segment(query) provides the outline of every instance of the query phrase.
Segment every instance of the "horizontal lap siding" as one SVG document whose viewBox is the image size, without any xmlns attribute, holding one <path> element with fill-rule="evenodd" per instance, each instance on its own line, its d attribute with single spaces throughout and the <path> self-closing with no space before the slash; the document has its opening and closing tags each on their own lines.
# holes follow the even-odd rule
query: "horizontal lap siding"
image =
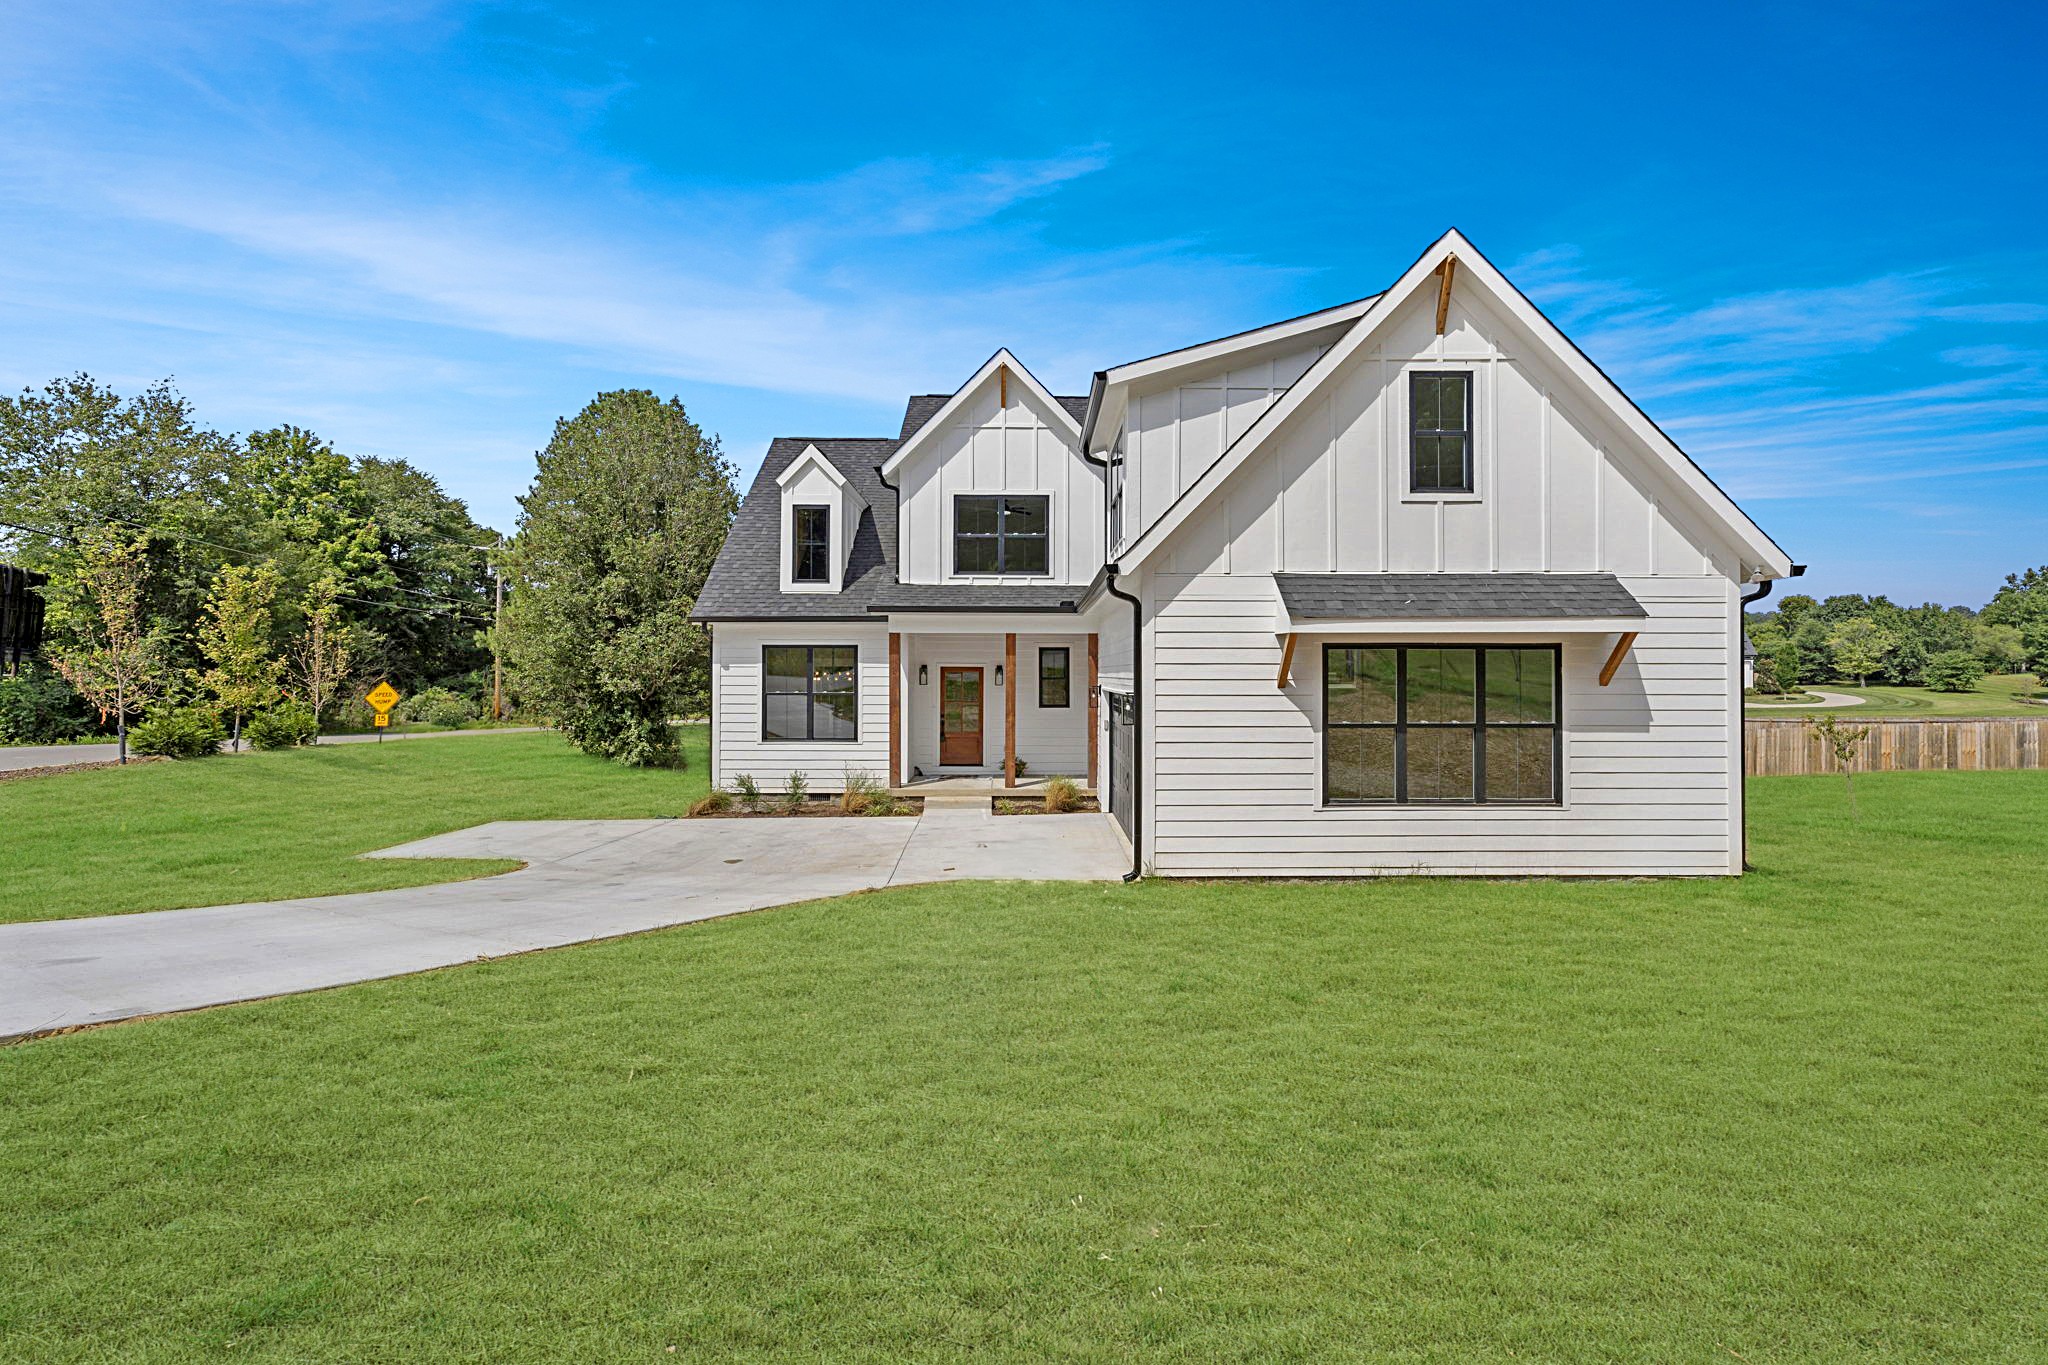
<svg viewBox="0 0 2048 1365">
<path fill-rule="evenodd" d="M 848 767 L 864 770 L 882 781 L 887 781 L 889 720 L 888 633 L 885 627 L 858 625 L 793 623 L 771 626 L 729 623 L 713 628 L 715 736 L 714 782 L 729 786 L 736 774 L 750 774 L 764 790 L 780 787 L 792 771 L 804 772 L 812 791 L 841 791 Z M 858 739 L 852 743 L 762 740 L 761 651 L 765 645 L 850 645 L 858 647 L 859 707 Z"/>
<path fill-rule="evenodd" d="M 1611 686 L 1600 688 L 1597 675 L 1614 641 L 1609 635 L 1564 640 L 1564 807 L 1366 807 L 1319 809 L 1322 644 L 1337 637 L 1301 636 L 1286 692 L 1275 686 L 1283 643 L 1274 631 L 1276 591 L 1267 575 L 1237 574 L 1163 578 L 1152 636 L 1153 837 L 1147 860 L 1168 875 L 1347 875 L 1424 872 L 1475 875 L 1716 875 L 1728 872 L 1736 855 L 1731 703 L 1734 638 L 1728 582 L 1717 577 L 1624 579 L 1650 615 Z M 1409 642 L 1438 639 L 1419 621 Z"/>
</svg>

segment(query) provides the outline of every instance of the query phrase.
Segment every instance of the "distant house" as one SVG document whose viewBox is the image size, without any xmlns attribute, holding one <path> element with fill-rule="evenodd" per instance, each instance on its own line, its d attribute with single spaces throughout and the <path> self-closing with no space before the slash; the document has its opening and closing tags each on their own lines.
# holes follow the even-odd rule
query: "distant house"
<svg viewBox="0 0 2048 1365">
<path fill-rule="evenodd" d="M 896 784 L 937 776 L 1071 773 L 1097 786 L 1137 860 L 1165 875 L 1728 874 L 1741 870 L 1741 589 L 1792 573 L 1790 559 L 1460 234 L 1450 232 L 1380 295 L 1097 372 L 1088 396 L 1052 394 L 1007 350 L 993 355 L 954 393 L 911 397 L 894 436 L 774 440 L 696 608 L 713 632 L 714 781 L 750 774 L 765 787 L 800 769 L 823 791 L 858 769 Z"/>
<path fill-rule="evenodd" d="M 0 565 L 0 672 L 14 673 L 42 644 L 45 607 L 39 589 L 47 581 L 45 576 L 12 566 Z"/>
<path fill-rule="evenodd" d="M 1755 688 L 1755 661 L 1758 655 L 1756 648 L 1745 630 L 1742 636 L 1741 646 L 1743 687 L 1746 691 Z"/>
</svg>

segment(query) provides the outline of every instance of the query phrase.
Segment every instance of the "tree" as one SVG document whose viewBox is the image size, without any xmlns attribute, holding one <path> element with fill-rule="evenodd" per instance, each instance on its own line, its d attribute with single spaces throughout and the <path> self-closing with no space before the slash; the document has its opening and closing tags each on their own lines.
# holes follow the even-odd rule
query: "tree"
<svg viewBox="0 0 2048 1365">
<path fill-rule="evenodd" d="M 116 724 L 119 762 L 126 764 L 128 723 L 161 688 L 166 676 L 165 642 L 160 632 L 146 625 L 141 610 L 145 557 L 142 545 L 103 529 L 89 533 L 81 543 L 82 564 L 76 585 L 81 598 L 73 620 L 73 643 L 55 649 L 51 659 L 64 678 L 106 718 L 111 716 Z"/>
<path fill-rule="evenodd" d="M 239 752 L 244 716 L 278 701 L 284 662 L 275 655 L 273 609 L 279 585 L 279 575 L 271 568 L 229 565 L 217 577 L 200 632 L 201 651 L 211 666 L 200 679 L 224 712 L 232 716 L 233 747 Z"/>
<path fill-rule="evenodd" d="M 2019 626 L 1980 622 L 1972 629 L 1968 650 L 1991 671 L 2004 672 L 2017 671 L 2027 659 L 2028 651 L 2023 632 Z"/>
<path fill-rule="evenodd" d="M 346 683 L 355 654 L 352 633 L 343 621 L 337 599 L 339 588 L 331 578 L 321 578 L 310 589 L 304 607 L 304 630 L 293 650 L 291 665 L 298 692 L 317 722 Z"/>
<path fill-rule="evenodd" d="M 1818 718 L 1808 717 L 1805 722 L 1806 727 L 1815 733 L 1835 759 L 1844 776 L 1848 801 L 1853 818 L 1859 819 L 1853 787 L 1853 764 L 1861 745 L 1871 732 L 1871 727 L 1855 727 L 1843 725 L 1835 715 L 1829 714 Z"/>
<path fill-rule="evenodd" d="M 356 477 L 368 501 L 379 538 L 381 556 L 393 576 L 390 590 L 371 594 L 374 604 L 360 607 L 356 617 L 376 634 L 374 669 L 408 693 L 439 685 L 461 687 L 489 664 L 488 631 L 492 616 L 490 556 L 501 538 L 475 522 L 462 502 L 447 495 L 435 479 L 403 461 L 367 458 L 358 461 Z"/>
<path fill-rule="evenodd" d="M 1984 669 L 1977 656 L 1965 650 L 1947 650 L 1931 656 L 1925 668 L 1926 685 L 1935 690 L 1958 693 L 1973 691 L 1983 676 Z"/>
<path fill-rule="evenodd" d="M 322 579 L 331 580 L 337 593 L 358 596 L 390 586 L 393 577 L 381 554 L 371 503 L 350 461 L 312 433 L 289 425 L 250 434 L 235 474 L 240 509 L 250 517 L 265 543 L 261 547 L 279 568 L 288 591 L 303 592 Z"/>
<path fill-rule="evenodd" d="M 573 419 L 560 419 L 548 447 L 538 455 L 535 483 L 521 500 L 522 516 L 511 550 L 502 648 L 517 686 L 580 748 L 631 765 L 672 765 L 681 761 L 672 723 L 709 705 L 709 655 L 707 634 L 688 618 L 737 508 L 732 469 L 675 398 L 665 402 L 644 389 L 602 393 Z"/>
<path fill-rule="evenodd" d="M 1839 623 L 1827 637 L 1827 645 L 1836 668 L 1844 673 L 1857 676 L 1859 686 L 1864 685 L 1869 674 L 1876 671 L 1896 646 L 1896 636 L 1866 617 L 1856 617 Z"/>
</svg>

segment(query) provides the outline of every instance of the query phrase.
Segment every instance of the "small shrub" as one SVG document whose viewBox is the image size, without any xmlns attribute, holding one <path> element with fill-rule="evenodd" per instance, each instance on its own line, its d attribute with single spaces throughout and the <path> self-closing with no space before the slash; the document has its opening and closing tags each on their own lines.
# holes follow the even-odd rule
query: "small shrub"
<svg viewBox="0 0 2048 1365">
<path fill-rule="evenodd" d="M 847 768 L 840 803 L 841 812 L 848 815 L 859 815 L 865 813 L 879 795 L 885 794 L 884 789 L 871 773 L 861 769 Z"/>
<path fill-rule="evenodd" d="M 1066 813 L 1080 810 L 1085 802 L 1078 784 L 1069 778 L 1057 776 L 1048 780 L 1044 789 L 1044 808 L 1047 813 Z"/>
<path fill-rule="evenodd" d="M 1014 758 L 1014 774 L 1019 777 L 1024 776 L 1028 770 L 1028 762 L 1021 756 Z"/>
<path fill-rule="evenodd" d="M 782 808 L 786 811 L 794 811 L 802 807 L 808 796 L 808 782 L 807 775 L 798 769 L 787 774 L 781 798 Z"/>
<path fill-rule="evenodd" d="M 763 795 L 755 779 L 751 774 L 741 773 L 734 777 L 733 786 L 736 799 L 750 812 L 757 811 L 762 807 Z"/>
<path fill-rule="evenodd" d="M 885 788 L 876 792 L 867 803 L 862 813 L 867 816 L 882 817 L 893 816 L 898 813 L 900 806 L 898 799 Z"/>
<path fill-rule="evenodd" d="M 252 715 L 244 727 L 244 736 L 254 748 L 261 750 L 279 750 L 313 744 L 318 737 L 319 727 L 310 707 L 299 702 L 287 702 Z"/>
<path fill-rule="evenodd" d="M 1980 660 L 1968 651 L 1960 650 L 1939 651 L 1929 657 L 1924 667 L 1924 679 L 1928 687 L 1934 690 L 1957 693 L 1974 691 L 1983 677 L 1984 669 Z"/>
<path fill-rule="evenodd" d="M 733 795 L 724 789 L 718 788 L 711 791 L 692 805 L 688 811 L 688 815 L 694 817 L 725 814 L 731 811 L 735 804 Z"/>
<path fill-rule="evenodd" d="M 181 759 L 192 759 L 217 755 L 225 733 L 218 716 L 210 710 L 194 705 L 162 710 L 133 726 L 128 732 L 129 748 L 133 753 Z"/>
<path fill-rule="evenodd" d="M 426 724 L 455 728 L 478 717 L 479 709 L 475 701 L 443 686 L 424 689 L 402 700 L 395 709 L 396 719 L 403 723 Z"/>
<path fill-rule="evenodd" d="M 22 744 L 47 744 L 85 737 L 95 729 L 81 697 L 67 682 L 39 662 L 30 659 L 14 676 L 0 676 L 0 741 Z"/>
<path fill-rule="evenodd" d="M 1786 689 L 1780 679 L 1775 659 L 1770 656 L 1760 656 L 1754 660 L 1754 684 L 1757 692 L 1767 695 L 1782 695 Z"/>
</svg>

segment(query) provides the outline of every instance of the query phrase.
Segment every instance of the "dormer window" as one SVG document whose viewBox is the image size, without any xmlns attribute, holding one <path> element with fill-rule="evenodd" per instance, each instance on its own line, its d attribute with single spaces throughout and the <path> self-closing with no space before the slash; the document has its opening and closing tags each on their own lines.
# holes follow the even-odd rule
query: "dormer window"
<svg viewBox="0 0 2048 1365">
<path fill-rule="evenodd" d="M 1411 489 L 1412 493 L 1469 493 L 1473 492 L 1472 375 L 1469 371 L 1419 372 L 1410 374 L 1411 448 Z"/>
<path fill-rule="evenodd" d="M 956 495 L 954 502 L 954 572 L 958 575 L 985 574 L 1044 575 L 1049 573 L 1049 498 L 1045 495 Z"/>
<path fill-rule="evenodd" d="M 793 555 L 791 576 L 792 582 L 822 584 L 831 582 L 830 528 L 831 514 L 829 506 L 799 505 L 793 509 L 794 524 L 792 537 Z"/>
</svg>

